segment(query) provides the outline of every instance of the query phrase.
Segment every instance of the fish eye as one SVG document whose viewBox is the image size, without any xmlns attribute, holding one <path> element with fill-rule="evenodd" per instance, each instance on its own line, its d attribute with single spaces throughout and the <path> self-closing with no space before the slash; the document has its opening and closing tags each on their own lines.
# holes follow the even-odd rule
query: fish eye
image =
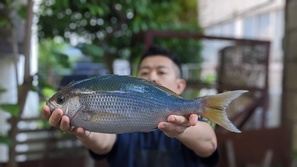
<svg viewBox="0 0 297 167">
<path fill-rule="evenodd" d="M 56 102 L 57 100 L 57 104 L 63 104 L 64 103 L 65 97 L 61 94 L 59 95 L 58 96 Z"/>
</svg>

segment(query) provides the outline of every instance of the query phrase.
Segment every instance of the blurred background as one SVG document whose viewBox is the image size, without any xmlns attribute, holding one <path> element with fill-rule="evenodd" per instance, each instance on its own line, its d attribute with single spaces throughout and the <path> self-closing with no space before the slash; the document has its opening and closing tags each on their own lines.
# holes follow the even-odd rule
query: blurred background
<svg viewBox="0 0 297 167">
<path fill-rule="evenodd" d="M 227 109 L 232 122 L 242 130 L 241 134 L 230 133 L 213 124 L 217 135 L 221 159 L 218 166 L 265 166 L 297 166 L 297 132 L 297 49 L 296 45 L 297 41 L 297 0 L 209 0 L 140 0 L 136 1 L 126 0 L 75 0 L 0 0 L 0 166 L 16 167 L 37 166 L 83 166 L 88 167 L 107 166 L 106 161 L 94 162 L 89 158 L 88 153 L 75 136 L 63 133 L 59 130 L 49 126 L 47 121 L 42 118 L 40 111 L 46 100 L 56 91 L 70 82 L 97 75 L 114 74 L 135 76 L 138 61 L 144 50 L 152 44 L 157 44 L 170 49 L 178 55 L 182 63 L 183 76 L 187 81 L 188 85 L 183 97 L 188 98 L 214 94 L 228 90 L 245 89 L 250 91 L 234 101 Z"/>
</svg>

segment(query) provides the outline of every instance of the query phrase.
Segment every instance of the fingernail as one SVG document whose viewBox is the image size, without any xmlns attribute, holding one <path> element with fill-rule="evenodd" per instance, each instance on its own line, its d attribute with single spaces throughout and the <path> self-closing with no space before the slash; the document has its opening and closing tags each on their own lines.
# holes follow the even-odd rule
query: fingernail
<svg viewBox="0 0 297 167">
<path fill-rule="evenodd" d="M 176 120 L 176 116 L 173 116 L 172 118 L 173 120 L 171 121 L 175 121 Z"/>
<path fill-rule="evenodd" d="M 160 127 L 160 129 L 165 129 L 166 127 L 164 122 Z"/>
</svg>

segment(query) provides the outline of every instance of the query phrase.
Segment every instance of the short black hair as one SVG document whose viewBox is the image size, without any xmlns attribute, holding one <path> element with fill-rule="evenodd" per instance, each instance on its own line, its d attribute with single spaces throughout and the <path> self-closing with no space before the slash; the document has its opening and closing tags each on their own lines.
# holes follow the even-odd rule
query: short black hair
<svg viewBox="0 0 297 167">
<path fill-rule="evenodd" d="M 181 64 L 177 56 L 176 55 L 176 54 L 165 48 L 163 48 L 159 46 L 155 45 L 151 45 L 143 54 L 140 60 L 139 65 L 140 65 L 144 58 L 158 55 L 163 56 L 169 58 L 178 68 L 180 73 L 180 77 L 182 73 Z"/>
</svg>

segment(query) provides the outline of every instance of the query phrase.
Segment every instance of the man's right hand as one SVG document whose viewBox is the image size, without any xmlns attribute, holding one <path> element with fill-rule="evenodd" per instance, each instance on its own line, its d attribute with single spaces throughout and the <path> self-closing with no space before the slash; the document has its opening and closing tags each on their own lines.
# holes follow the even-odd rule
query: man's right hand
<svg viewBox="0 0 297 167">
<path fill-rule="evenodd" d="M 78 137 L 82 138 L 89 135 L 92 132 L 88 132 L 86 131 L 82 128 L 81 127 L 75 128 L 70 125 L 70 120 L 68 116 L 64 115 L 62 110 L 60 109 L 55 109 L 52 113 L 47 105 L 44 105 L 42 108 L 42 113 L 45 118 L 49 120 L 49 124 L 54 127 L 60 128 L 61 131 L 66 132 L 77 135 Z"/>
</svg>

